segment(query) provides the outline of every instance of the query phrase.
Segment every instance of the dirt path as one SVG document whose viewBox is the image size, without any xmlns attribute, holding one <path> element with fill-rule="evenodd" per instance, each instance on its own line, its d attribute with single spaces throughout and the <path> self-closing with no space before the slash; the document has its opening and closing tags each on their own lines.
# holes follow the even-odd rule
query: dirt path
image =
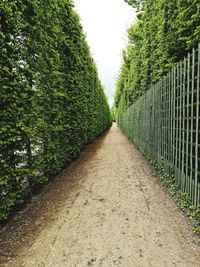
<svg viewBox="0 0 200 267">
<path fill-rule="evenodd" d="M 78 267 L 95 266 L 110 267 L 114 266 L 131 267 L 169 267 L 173 266 L 188 267 L 200 267 L 200 248 L 192 233 L 191 226 L 178 209 L 166 190 L 160 185 L 152 169 L 140 153 L 127 139 L 115 125 L 108 132 L 83 151 L 78 159 L 57 178 L 54 183 L 45 188 L 41 194 L 35 197 L 24 211 L 14 218 L 10 224 L 4 227 L 1 231 L 3 255 L 12 256 L 10 263 L 3 266 L 20 267 L 66 267 Z"/>
</svg>

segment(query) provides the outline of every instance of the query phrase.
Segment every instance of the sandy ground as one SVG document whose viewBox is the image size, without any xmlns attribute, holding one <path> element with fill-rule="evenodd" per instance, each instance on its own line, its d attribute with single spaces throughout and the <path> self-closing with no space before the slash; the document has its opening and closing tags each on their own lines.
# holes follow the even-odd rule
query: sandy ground
<svg viewBox="0 0 200 267">
<path fill-rule="evenodd" d="M 6 262 L 0 266 L 23 267 L 76 267 L 95 266 L 110 267 L 114 266 L 133 267 L 169 267 L 173 266 L 188 267 L 200 267 L 200 248 L 198 238 L 193 235 L 191 225 L 177 207 L 165 188 L 161 186 L 152 168 L 139 152 L 122 133 L 115 123 L 110 130 L 85 149 L 78 158 L 38 195 L 34 197 L 24 210 L 20 212 L 6 225 L 0 230 L 2 259 Z"/>
</svg>

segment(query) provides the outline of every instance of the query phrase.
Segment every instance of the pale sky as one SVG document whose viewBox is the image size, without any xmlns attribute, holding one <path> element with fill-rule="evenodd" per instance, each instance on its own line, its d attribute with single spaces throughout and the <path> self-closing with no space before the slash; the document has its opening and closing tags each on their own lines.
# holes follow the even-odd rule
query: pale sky
<svg viewBox="0 0 200 267">
<path fill-rule="evenodd" d="M 118 75 L 121 63 L 122 57 L 122 51 L 125 47 L 127 43 L 127 29 L 136 19 L 136 14 L 135 10 L 128 5 L 122 0 L 74 0 L 76 10 L 80 16 L 82 25 L 87 38 L 88 43 L 90 47 L 93 58 L 96 62 L 100 79 L 105 88 L 105 91 L 109 99 L 110 106 L 112 106 L 115 89 L 116 79 Z"/>
</svg>

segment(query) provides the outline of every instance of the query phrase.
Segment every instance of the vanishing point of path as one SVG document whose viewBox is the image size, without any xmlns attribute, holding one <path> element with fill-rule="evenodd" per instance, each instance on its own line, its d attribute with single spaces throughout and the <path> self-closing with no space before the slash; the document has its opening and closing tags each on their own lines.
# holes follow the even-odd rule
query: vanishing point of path
<svg viewBox="0 0 200 267">
<path fill-rule="evenodd" d="M 50 184 L 43 189 L 41 193 L 33 198 L 24 210 L 20 212 L 6 225 L 0 230 L 0 241 L 2 254 L 5 258 L 10 256 L 10 262 L 1 266 L 22 267 L 81 267 L 94 266 L 110 267 L 114 266 L 129 267 L 169 267 L 173 266 L 188 267 L 200 267 L 200 249 L 197 238 L 192 235 L 192 227 L 179 210 L 165 188 L 161 186 L 152 168 L 139 152 L 122 133 L 118 127 L 114 124 L 111 129 L 86 148 L 77 159 Z"/>
</svg>

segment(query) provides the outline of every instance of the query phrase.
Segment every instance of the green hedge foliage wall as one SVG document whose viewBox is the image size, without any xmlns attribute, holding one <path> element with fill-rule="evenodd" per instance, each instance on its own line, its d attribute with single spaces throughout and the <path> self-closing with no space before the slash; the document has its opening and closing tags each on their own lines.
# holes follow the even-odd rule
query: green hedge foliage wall
<svg viewBox="0 0 200 267">
<path fill-rule="evenodd" d="M 0 2 L 0 124 L 0 220 L 7 218 L 14 206 L 23 202 L 24 198 L 67 165 L 79 153 L 81 148 L 94 139 L 110 125 L 111 121 L 110 111 L 103 88 L 99 80 L 96 67 L 89 50 L 78 16 L 74 11 L 73 4 L 70 0 L 6 0 Z"/>
<path fill-rule="evenodd" d="M 165 75 L 174 64 L 179 61 L 191 51 L 191 49 L 197 47 L 200 39 L 200 4 L 199 0 L 124 0 L 129 4 L 135 8 L 137 8 L 138 14 L 138 19 L 137 23 L 133 24 L 128 31 L 129 39 L 129 43 L 123 55 L 123 64 L 119 76 L 115 96 L 115 108 L 119 116 L 154 84 L 159 81 L 159 79 Z"/>
</svg>

